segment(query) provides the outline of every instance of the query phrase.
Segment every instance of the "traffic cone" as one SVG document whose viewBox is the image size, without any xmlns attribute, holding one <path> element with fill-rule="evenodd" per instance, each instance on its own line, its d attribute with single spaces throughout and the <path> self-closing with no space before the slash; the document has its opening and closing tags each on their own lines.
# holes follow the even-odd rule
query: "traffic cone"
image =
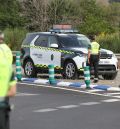
<svg viewBox="0 0 120 129">
<path fill-rule="evenodd" d="M 16 54 L 16 77 L 18 81 L 21 81 L 22 77 L 22 71 L 21 66 L 20 57 L 21 53 L 18 51 Z"/>
<path fill-rule="evenodd" d="M 49 82 L 51 85 L 55 85 L 56 83 L 56 81 L 54 77 L 54 65 L 50 64 L 49 66 L 48 64 L 49 72 Z"/>
<path fill-rule="evenodd" d="M 90 70 L 89 66 L 85 66 L 84 69 L 84 81 L 85 79 L 86 88 L 90 89 Z"/>
</svg>

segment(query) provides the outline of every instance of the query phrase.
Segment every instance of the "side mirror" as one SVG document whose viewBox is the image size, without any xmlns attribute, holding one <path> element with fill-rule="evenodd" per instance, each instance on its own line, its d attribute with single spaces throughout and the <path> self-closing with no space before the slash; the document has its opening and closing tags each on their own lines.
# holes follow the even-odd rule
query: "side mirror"
<svg viewBox="0 0 120 129">
<path fill-rule="evenodd" d="M 54 44 L 54 43 L 49 46 L 52 48 L 58 48 L 58 44 Z"/>
</svg>

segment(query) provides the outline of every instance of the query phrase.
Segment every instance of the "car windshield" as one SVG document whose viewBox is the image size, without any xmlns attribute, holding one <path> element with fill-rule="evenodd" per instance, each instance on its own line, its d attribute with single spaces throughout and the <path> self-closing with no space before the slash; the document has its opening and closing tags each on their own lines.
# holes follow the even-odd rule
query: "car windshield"
<svg viewBox="0 0 120 129">
<path fill-rule="evenodd" d="M 71 35 L 73 36 L 69 35 L 61 35 L 58 37 L 59 41 L 63 47 L 77 47 L 88 48 L 89 43 L 90 45 L 90 40 L 86 37 L 85 36 L 81 36 L 75 35 L 76 36 Z"/>
</svg>

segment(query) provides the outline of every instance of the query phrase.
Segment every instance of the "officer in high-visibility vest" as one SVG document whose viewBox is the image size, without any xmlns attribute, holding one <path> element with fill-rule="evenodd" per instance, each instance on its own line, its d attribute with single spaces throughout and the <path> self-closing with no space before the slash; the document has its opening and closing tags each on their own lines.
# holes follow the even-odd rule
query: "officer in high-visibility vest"
<svg viewBox="0 0 120 129">
<path fill-rule="evenodd" d="M 10 129 L 9 124 L 9 114 L 10 110 L 9 101 L 9 97 L 15 96 L 16 92 L 16 82 L 14 78 L 14 76 L 12 70 L 12 62 L 13 58 L 12 53 L 10 49 L 4 42 L 4 35 L 1 31 L 0 34 L 0 129 Z"/>
<path fill-rule="evenodd" d="M 90 36 L 91 42 L 91 44 L 88 49 L 88 63 L 91 65 L 89 66 L 94 68 L 94 83 L 97 83 L 98 81 L 98 69 L 99 57 L 100 53 L 99 55 L 100 46 L 95 40 L 95 36 Z"/>
</svg>

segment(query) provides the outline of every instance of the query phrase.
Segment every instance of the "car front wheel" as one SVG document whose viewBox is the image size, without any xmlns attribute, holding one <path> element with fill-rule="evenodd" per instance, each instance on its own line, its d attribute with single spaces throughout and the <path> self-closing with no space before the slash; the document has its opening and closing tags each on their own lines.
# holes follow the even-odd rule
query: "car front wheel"
<svg viewBox="0 0 120 129">
<path fill-rule="evenodd" d="M 78 77 L 77 69 L 75 63 L 71 61 L 67 61 L 64 66 L 63 71 L 63 77 L 67 79 L 77 79 Z"/>
</svg>

